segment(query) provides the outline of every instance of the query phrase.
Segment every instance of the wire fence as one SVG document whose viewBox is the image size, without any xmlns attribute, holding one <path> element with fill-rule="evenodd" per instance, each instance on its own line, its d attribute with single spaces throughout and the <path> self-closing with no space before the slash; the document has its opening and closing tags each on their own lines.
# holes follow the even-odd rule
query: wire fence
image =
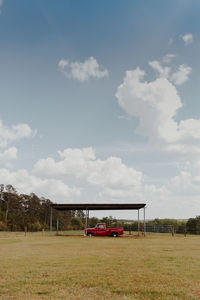
<svg viewBox="0 0 200 300">
<path fill-rule="evenodd" d="M 200 230 L 197 230 L 196 226 L 188 228 L 187 229 L 186 224 L 177 226 L 172 224 L 152 225 L 147 223 L 145 227 L 145 231 L 150 234 L 152 233 L 169 234 L 173 235 L 177 234 L 181 234 L 185 235 L 190 234 L 196 235 L 200 235 Z M 144 224 L 142 223 L 140 223 L 138 228 L 134 223 L 134 225 L 130 224 L 129 226 L 125 225 L 124 228 L 124 230 L 129 232 L 129 233 L 133 232 L 137 232 L 144 233 Z"/>
<path fill-rule="evenodd" d="M 174 229 L 173 230 L 173 226 L 169 225 L 155 225 L 151 226 L 147 225 L 146 228 L 146 232 L 159 233 L 172 233 Z"/>
</svg>

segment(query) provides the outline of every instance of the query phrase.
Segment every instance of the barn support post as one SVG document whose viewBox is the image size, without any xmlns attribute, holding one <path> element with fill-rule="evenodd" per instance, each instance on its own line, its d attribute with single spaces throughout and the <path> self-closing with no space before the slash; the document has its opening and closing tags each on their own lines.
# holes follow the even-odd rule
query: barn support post
<svg viewBox="0 0 200 300">
<path fill-rule="evenodd" d="M 146 236 L 146 226 L 145 213 L 145 207 L 143 208 L 144 216 L 144 236 Z"/>
<path fill-rule="evenodd" d="M 85 215 L 85 229 L 87 229 L 87 210 L 86 208 Z"/>
<path fill-rule="evenodd" d="M 89 212 L 87 208 L 86 209 L 86 216 L 85 225 L 85 229 L 87 229 L 88 225 L 88 220 Z"/>
<path fill-rule="evenodd" d="M 51 206 L 50 213 L 50 234 L 52 234 L 52 222 L 53 210 Z"/>
<path fill-rule="evenodd" d="M 58 235 L 59 227 L 59 218 L 57 217 L 56 231 L 57 236 Z"/>
<path fill-rule="evenodd" d="M 138 211 L 138 235 L 139 237 L 140 229 L 140 225 L 139 212 L 139 208 Z"/>
</svg>

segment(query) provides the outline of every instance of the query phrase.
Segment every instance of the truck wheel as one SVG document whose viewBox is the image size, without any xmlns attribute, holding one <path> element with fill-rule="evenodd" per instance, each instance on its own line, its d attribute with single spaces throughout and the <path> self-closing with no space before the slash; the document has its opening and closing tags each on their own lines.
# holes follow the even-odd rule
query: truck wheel
<svg viewBox="0 0 200 300">
<path fill-rule="evenodd" d="M 94 236 L 94 234 L 90 232 L 86 235 L 90 237 Z"/>
<path fill-rule="evenodd" d="M 117 232 L 113 232 L 112 235 L 112 237 L 118 237 L 118 233 Z"/>
</svg>

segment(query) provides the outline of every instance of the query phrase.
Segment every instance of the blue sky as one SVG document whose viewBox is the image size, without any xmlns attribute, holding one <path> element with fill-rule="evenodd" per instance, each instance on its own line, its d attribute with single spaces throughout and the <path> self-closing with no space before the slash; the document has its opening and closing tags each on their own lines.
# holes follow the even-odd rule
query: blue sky
<svg viewBox="0 0 200 300">
<path fill-rule="evenodd" d="M 199 16 L 200 2 L 195 0 L 165 1 L 124 1 L 114 0 L 108 1 L 20 0 L 16 1 L 6 0 L 0 2 L 1 7 L 0 24 L 0 80 L 1 84 L 0 95 L 1 110 L 0 145 L 0 181 L 5 184 L 11 183 L 21 192 L 34 192 L 58 202 L 148 202 L 148 217 L 170 217 L 185 218 L 199 214 L 199 190 L 200 173 L 197 168 L 200 163 L 200 120 L 199 83 L 200 71 L 198 58 L 200 45 Z"/>
</svg>

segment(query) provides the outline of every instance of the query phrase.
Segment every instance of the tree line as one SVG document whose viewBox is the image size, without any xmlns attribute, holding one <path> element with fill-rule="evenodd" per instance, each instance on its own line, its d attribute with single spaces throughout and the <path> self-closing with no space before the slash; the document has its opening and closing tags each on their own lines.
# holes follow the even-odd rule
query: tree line
<svg viewBox="0 0 200 300">
<path fill-rule="evenodd" d="M 159 219 L 157 218 L 153 220 L 147 220 L 146 223 L 146 231 L 148 232 L 171 233 L 172 231 L 178 234 L 180 233 L 182 234 L 186 233 L 191 234 L 200 234 L 200 216 L 195 217 L 197 218 L 191 218 L 187 220 L 167 219 L 169 218 L 163 219 Z M 106 224 L 107 227 L 123 227 L 125 231 L 133 231 L 137 232 L 138 230 L 138 221 L 136 221 L 118 220 L 110 216 L 111 217 L 104 217 L 103 219 L 99 219 L 95 217 L 91 218 L 90 217 L 89 224 L 90 227 L 94 227 L 96 224 L 101 222 Z M 144 224 L 141 220 L 139 223 L 139 227 L 140 231 L 144 231 Z"/>
<path fill-rule="evenodd" d="M 16 189 L 11 185 L 6 185 L 0 184 L 0 231 L 24 231 L 26 226 L 27 231 L 33 231 L 48 230 L 50 222 L 50 209 L 53 202 L 49 199 L 42 197 L 38 197 L 36 194 L 32 193 L 30 195 L 18 193 Z M 189 220 L 163 219 L 146 220 L 146 230 L 152 232 L 165 232 L 173 226 L 174 232 L 181 233 L 200 234 L 200 215 L 195 218 L 190 218 Z M 59 219 L 59 230 L 84 229 L 85 221 L 85 215 L 83 211 L 54 211 L 53 216 L 53 228 L 55 231 L 57 219 Z M 90 218 L 88 224 L 89 227 L 95 227 L 97 223 L 105 223 L 107 227 L 123 227 L 125 231 L 138 231 L 138 222 L 134 221 L 118 220 L 110 216 L 111 217 L 105 217 L 101 219 L 94 217 Z M 144 231 L 143 222 L 139 222 L 140 231 Z"/>
<path fill-rule="evenodd" d="M 49 199 L 43 197 L 39 198 L 36 194 L 32 193 L 30 195 L 24 194 L 19 194 L 15 188 L 11 185 L 6 185 L 0 184 L 0 231 L 24 231 L 26 226 L 27 231 L 39 231 L 43 229 L 45 230 L 49 229 L 50 219 L 50 213 L 51 205 L 53 202 Z M 74 229 L 77 228 L 76 220 L 78 217 L 81 225 L 84 221 L 84 213 L 81 211 L 61 211 L 63 212 L 54 211 L 53 216 L 53 223 L 55 226 L 57 218 L 59 218 L 59 228 L 62 230 Z"/>
</svg>

